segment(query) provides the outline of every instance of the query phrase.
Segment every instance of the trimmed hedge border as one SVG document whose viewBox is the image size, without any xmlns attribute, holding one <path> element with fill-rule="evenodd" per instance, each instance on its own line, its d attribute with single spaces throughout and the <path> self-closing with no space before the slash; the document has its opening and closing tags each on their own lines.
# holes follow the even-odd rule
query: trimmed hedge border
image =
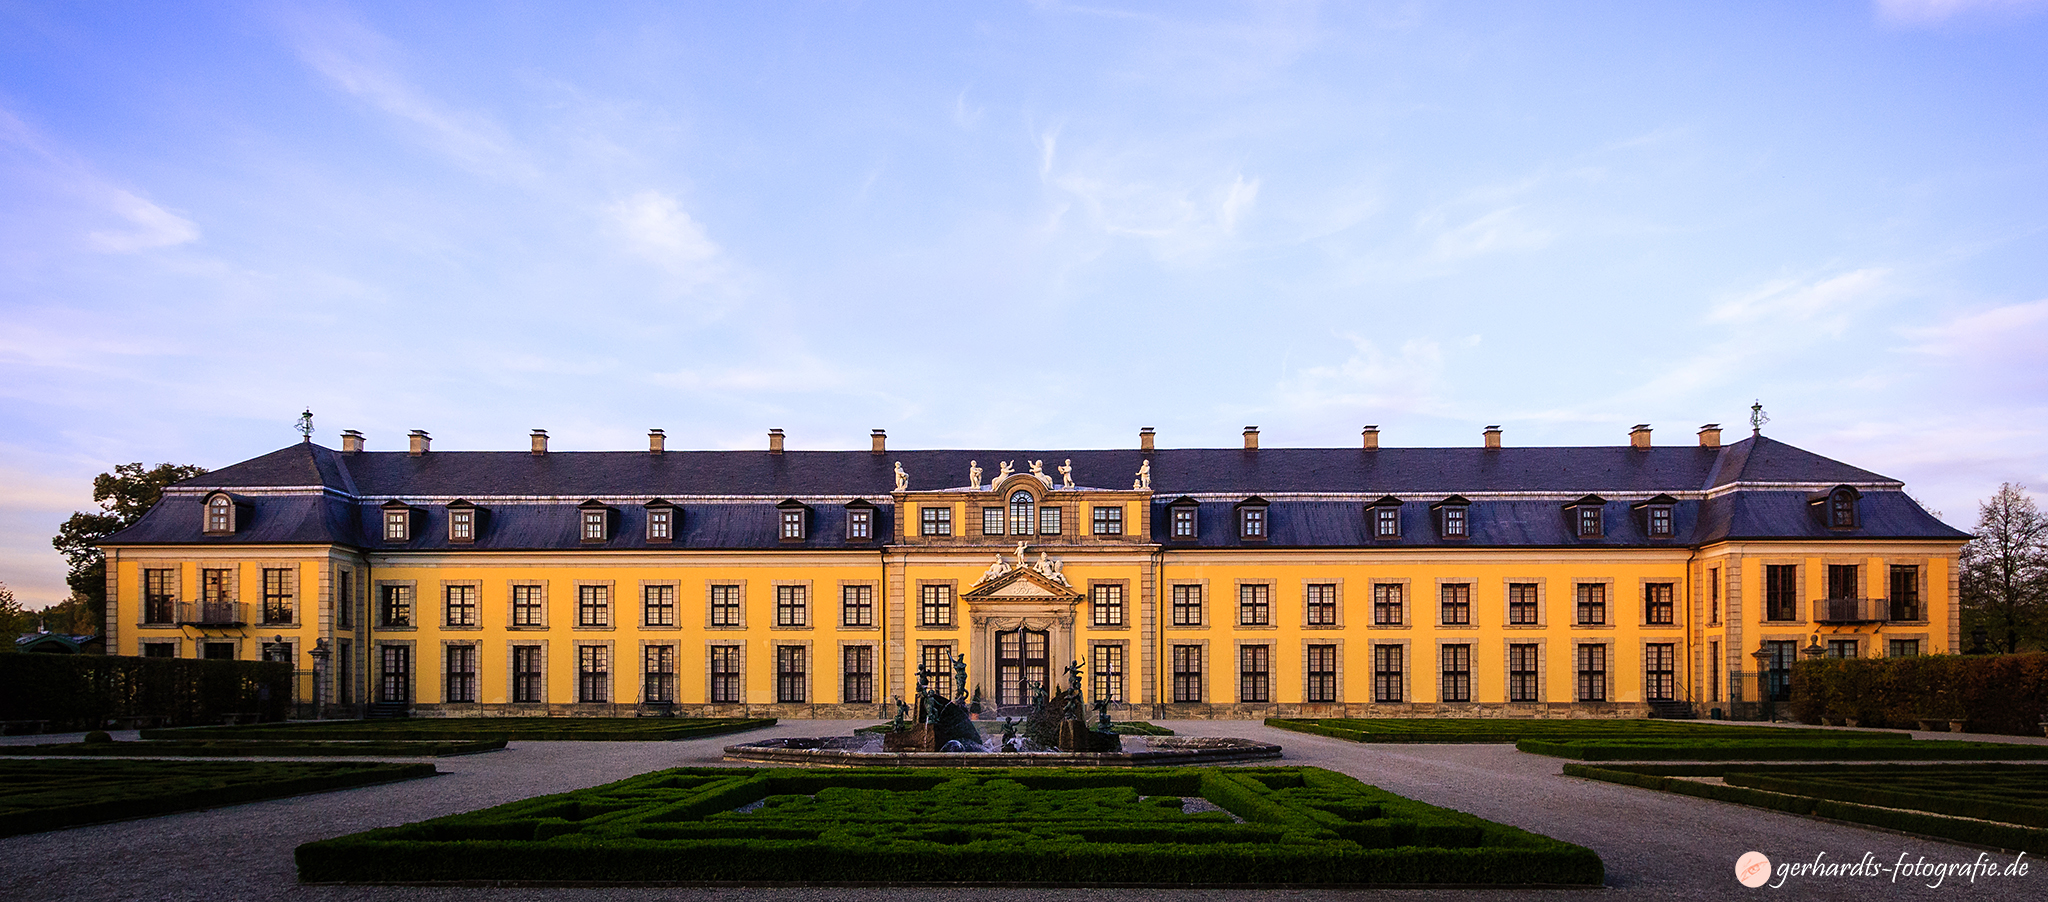
<svg viewBox="0 0 2048 902">
<path fill-rule="evenodd" d="M 698 885 L 715 883 L 1094 885 L 1600 885 L 1605 868 L 1592 850 L 1402 797 L 1327 770 L 1276 768 L 1183 768 L 1140 771 L 1035 768 L 946 771 L 888 768 L 838 770 L 686 768 L 655 772 L 609 785 L 302 845 L 296 851 L 301 882 Z M 1198 796 L 1230 812 L 1183 814 L 1184 797 Z"/>
<path fill-rule="evenodd" d="M 277 662 L 150 658 L 88 655 L 0 654 L 0 721 L 46 721 L 60 729 L 99 729 L 108 718 L 163 717 L 176 724 L 219 723 L 231 714 L 254 714 L 264 721 L 283 721 L 293 700 L 293 673 L 291 665 Z"/>
<path fill-rule="evenodd" d="M 1281 729 L 1367 743 L 1512 743 L 1529 738 L 1668 738 L 1689 741 L 1700 738 L 1766 737 L 1780 739 L 1819 735 L 1839 739 L 1845 735 L 1863 737 L 1860 741 L 1909 740 L 1908 732 L 1864 732 L 1849 734 L 1833 731 L 1759 726 L 1713 725 L 1664 720 L 1580 719 L 1432 718 L 1353 719 L 1349 718 L 1266 718 L 1265 725 Z"/>
<path fill-rule="evenodd" d="M 504 739 L 413 741 L 401 740 L 373 740 L 363 741 L 194 739 L 0 746 L 0 755 L 139 757 L 444 757 L 479 753 L 503 749 L 507 743 Z"/>
<path fill-rule="evenodd" d="M 1725 780 L 1731 770 L 1741 765 L 1679 766 L 1683 771 L 1667 766 L 1590 765 L 1566 763 L 1562 772 L 1567 775 L 1807 816 L 1819 817 L 2010 851 L 2048 854 L 2048 830 L 1807 796 L 1762 790 L 1743 786 L 1710 784 L 1678 778 L 1684 776 L 1721 776 Z"/>
<path fill-rule="evenodd" d="M 1932 813 L 2048 829 L 2048 767 L 2032 765 L 1988 764 L 1930 770 L 1921 766 L 1883 767 L 1841 767 L 1831 766 L 1752 772 L 1729 772 L 1722 777 L 1729 784 L 1767 791 L 1887 808 L 1908 808 Z M 1880 785 L 1866 785 L 1865 779 L 1883 778 Z M 1896 788 L 1902 783 L 1914 788 Z"/>
<path fill-rule="evenodd" d="M 431 763 L 333 762 L 98 761 L 49 759 L 0 762 L 0 836 L 40 832 L 97 823 L 232 805 L 268 799 L 425 777 L 439 773 Z"/>
<path fill-rule="evenodd" d="M 2048 746 L 1935 740 L 1903 742 L 1897 741 L 1782 741 L 1735 739 L 1718 742 L 1708 739 L 1680 742 L 1668 742 L 1595 739 L 1572 741 L 1525 739 L 1515 743 L 1519 751 L 1562 758 L 1591 761 L 1981 761 L 2048 759 Z"/>
<path fill-rule="evenodd" d="M 525 741 L 664 741 L 690 739 L 747 731 L 776 725 L 775 718 L 536 718 L 424 718 L 383 721 L 319 722 L 269 725 L 204 727 L 141 730 L 143 740 L 207 739 L 322 740 L 406 740 L 495 739 Z"/>
</svg>

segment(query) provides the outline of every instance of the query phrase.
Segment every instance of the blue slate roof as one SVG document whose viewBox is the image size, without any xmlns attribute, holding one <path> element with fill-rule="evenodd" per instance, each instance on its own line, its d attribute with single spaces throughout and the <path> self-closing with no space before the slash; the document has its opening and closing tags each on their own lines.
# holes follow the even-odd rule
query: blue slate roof
<svg viewBox="0 0 2048 902">
<path fill-rule="evenodd" d="M 662 497 L 677 503 L 681 522 L 673 543 L 647 545 L 644 507 L 617 502 L 614 535 L 602 548 L 874 548 L 878 543 L 845 541 L 843 501 L 856 495 L 876 499 L 876 535 L 891 535 L 893 464 L 902 462 L 914 491 L 964 486 L 970 459 L 991 475 L 1000 461 L 1072 462 L 1076 483 L 1122 489 L 1149 459 L 1155 506 L 1187 494 L 1198 497 L 1198 539 L 1170 543 L 1163 510 L 1154 515 L 1154 540 L 1168 545 L 1237 546 L 1234 502 L 1255 495 L 1271 497 L 1268 547 L 1543 547 L 1691 545 L 1736 538 L 1967 539 L 1925 512 L 1888 478 L 1757 435 L 1721 448 L 1559 447 L 1555 448 L 1197 449 L 1058 451 L 916 450 L 878 454 L 859 451 L 548 452 L 339 452 L 305 442 L 187 480 L 135 525 L 103 544 L 333 544 L 381 548 L 379 502 L 404 498 L 421 512 L 407 549 L 525 550 L 582 547 L 576 504 L 591 497 Z M 1812 487 L 1851 484 L 1862 490 L 1858 529 L 1828 530 L 1808 503 Z M 1577 539 L 1559 500 L 1484 497 L 1488 495 L 1582 496 L 1591 492 L 1607 499 L 1602 538 Z M 199 489 L 235 490 L 245 507 L 234 536 L 202 536 Z M 463 498 L 487 510 L 475 543 L 451 546 L 446 539 L 445 500 Z M 1440 539 L 1430 505 L 1453 493 L 1474 497 L 1467 539 Z M 1383 542 L 1368 536 L 1365 503 L 1389 495 L 1401 499 L 1401 539 Z M 1631 505 L 1659 494 L 1675 494 L 1673 537 L 1651 538 Z M 778 539 L 776 503 L 792 497 L 811 506 L 807 540 L 793 544 Z"/>
</svg>

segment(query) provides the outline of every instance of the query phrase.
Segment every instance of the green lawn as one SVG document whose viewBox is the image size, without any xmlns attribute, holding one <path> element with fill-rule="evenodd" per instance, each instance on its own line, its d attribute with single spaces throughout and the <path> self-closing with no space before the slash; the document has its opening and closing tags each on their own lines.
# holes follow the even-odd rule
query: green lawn
<svg viewBox="0 0 2048 902">
<path fill-rule="evenodd" d="M 56 756 L 163 757 L 443 757 L 504 749 L 505 739 L 415 741 L 407 740 L 316 740 L 288 739 L 190 739 L 0 746 L 0 754 Z"/>
<path fill-rule="evenodd" d="M 820 882 L 824 883 L 1110 885 L 1438 884 L 1599 885 L 1604 873 L 1598 855 L 1587 849 L 1388 793 L 1341 774 L 1314 768 L 1263 767 L 1118 771 L 1079 769 L 914 770 L 680 769 L 651 773 L 605 786 L 302 845 L 296 850 L 301 879 L 308 882 L 391 883 L 480 881 L 546 885 L 590 881 L 663 884 Z"/>
<path fill-rule="evenodd" d="M 1838 731 L 1812 731 L 1808 735 L 1669 738 L 1647 737 L 1525 739 L 1515 743 L 1518 751 L 1589 761 L 1980 761 L 2048 759 L 2048 746 L 2007 743 L 1896 739 L 1884 734 L 1873 740 Z"/>
<path fill-rule="evenodd" d="M 1565 764 L 1564 774 L 1799 814 L 1822 817 L 1949 840 L 2037 854 L 2048 853 L 2048 764 L 1936 764 L 1914 765 L 1854 764 L 1791 765 L 1771 764 Z"/>
<path fill-rule="evenodd" d="M 1858 732 L 1645 719 L 1383 718 L 1268 718 L 1264 723 L 1278 728 L 1363 742 L 1503 743 L 1529 739 L 1575 738 L 1661 737 L 1677 739 L 1750 736 L 1785 738 L 1816 735 L 1852 741 L 1906 740 L 1910 735 L 1904 732 L 1862 731 Z"/>
<path fill-rule="evenodd" d="M 415 718 L 375 721 L 353 721 L 197 727 L 145 730 L 140 735 L 145 740 L 197 739 L 380 740 L 497 740 L 660 741 L 698 738 L 763 728 L 777 723 L 774 718 L 620 718 L 532 717 L 528 718 Z"/>
<path fill-rule="evenodd" d="M 38 832 L 105 821 L 149 816 L 434 775 L 436 767 L 425 763 L 327 762 L 109 761 L 47 759 L 0 761 L 0 836 Z"/>
</svg>

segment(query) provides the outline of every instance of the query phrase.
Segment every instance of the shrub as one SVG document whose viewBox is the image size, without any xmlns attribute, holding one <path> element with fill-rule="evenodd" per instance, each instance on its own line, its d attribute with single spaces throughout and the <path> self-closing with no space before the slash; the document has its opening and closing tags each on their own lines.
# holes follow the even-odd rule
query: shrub
<svg viewBox="0 0 2048 902">
<path fill-rule="evenodd" d="M 86 744 L 92 744 L 111 743 L 115 740 L 108 732 L 100 730 L 95 730 L 85 734 L 82 738 L 82 742 Z"/>
<path fill-rule="evenodd" d="M 293 672 L 290 664 L 274 662 L 21 654 L 0 656 L 0 713 L 0 720 L 38 720 L 73 729 L 96 729 L 109 717 L 156 716 L 177 724 L 217 723 L 230 713 L 256 713 L 262 720 L 282 721 L 292 701 Z"/>
<path fill-rule="evenodd" d="M 1855 717 L 1865 726 L 1913 727 L 1918 720 L 1966 721 L 1973 731 L 2035 736 L 2048 712 L 2048 653 L 2027 654 L 1801 661 L 1794 666 L 1792 711 L 1803 722 Z"/>
<path fill-rule="evenodd" d="M 466 739 L 596 741 L 663 741 L 706 737 L 773 726 L 774 718 L 597 718 L 531 717 L 527 718 L 417 718 L 400 720 L 303 723 L 143 730 L 140 737 L 147 740 L 174 740 L 207 738 L 301 740 L 429 740 Z"/>
</svg>

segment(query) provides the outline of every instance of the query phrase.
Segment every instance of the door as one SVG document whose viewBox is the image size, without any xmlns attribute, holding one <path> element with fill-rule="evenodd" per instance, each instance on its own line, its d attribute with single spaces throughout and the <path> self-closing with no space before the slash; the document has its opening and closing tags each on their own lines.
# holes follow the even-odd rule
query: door
<svg viewBox="0 0 2048 902">
<path fill-rule="evenodd" d="M 1003 706 L 1018 706 L 1030 704 L 1034 684 L 1044 689 L 1048 696 L 1055 690 L 1048 684 L 1049 666 L 1049 640 L 1047 632 L 1025 629 L 997 632 L 998 705 Z"/>
<path fill-rule="evenodd" d="M 379 703 L 403 703 L 410 701 L 410 647 L 398 645 L 388 645 L 380 647 Z"/>
</svg>

